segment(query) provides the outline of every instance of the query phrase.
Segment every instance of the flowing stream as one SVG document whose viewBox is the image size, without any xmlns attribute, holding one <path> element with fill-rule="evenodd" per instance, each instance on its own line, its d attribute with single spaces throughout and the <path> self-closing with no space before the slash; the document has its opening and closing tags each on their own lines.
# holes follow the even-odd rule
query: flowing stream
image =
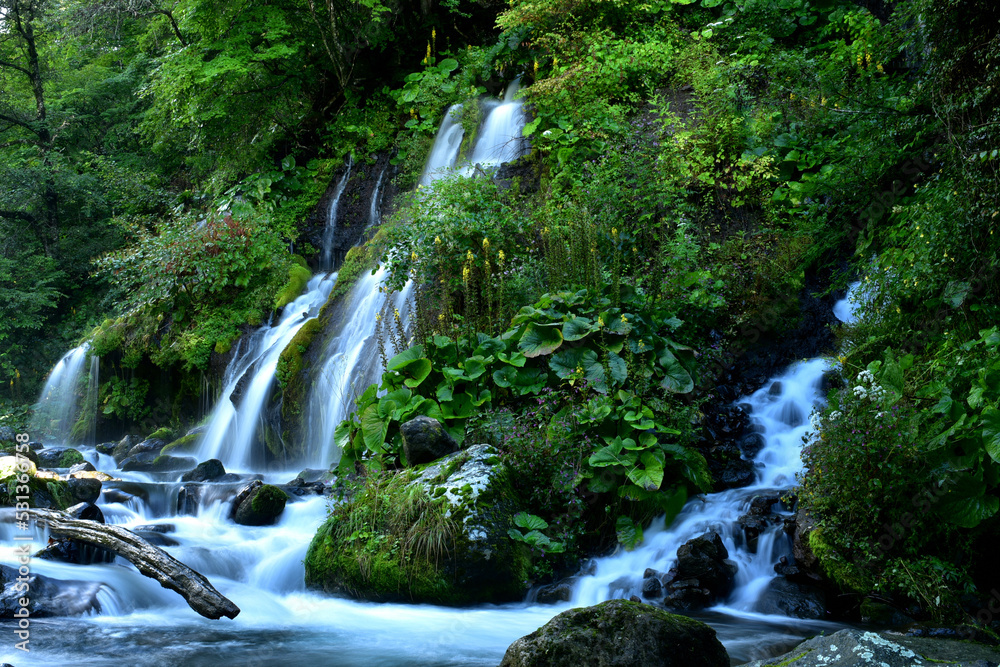
<svg viewBox="0 0 1000 667">
<path fill-rule="evenodd" d="M 662 519 L 649 528 L 639 548 L 596 560 L 592 575 L 578 578 L 571 602 L 554 605 L 525 603 L 457 608 L 420 605 L 366 603 L 326 596 L 305 590 L 303 557 L 315 532 L 328 513 L 328 500 L 318 496 L 292 497 L 275 527 L 239 526 L 226 517 L 232 491 L 254 476 L 270 483 L 288 483 L 295 474 L 260 471 L 260 445 L 255 439 L 280 353 L 306 320 L 316 316 L 334 284 L 336 275 L 313 276 L 305 293 L 285 308 L 277 322 L 265 325 L 239 343 L 223 380 L 224 388 L 198 452 L 198 459 L 222 458 L 228 470 L 243 472 L 240 482 L 208 485 L 194 516 L 178 511 L 179 473 L 153 474 L 117 471 L 111 458 L 82 447 L 89 461 L 123 481 L 105 483 L 100 503 L 108 522 L 130 527 L 162 523 L 176 544 L 165 549 L 204 575 L 243 611 L 235 620 L 203 620 L 177 595 L 122 563 L 80 566 L 33 558 L 31 572 L 65 580 L 101 583 L 99 611 L 76 618 L 32 619 L 30 665 L 62 665 L 84 663 L 91 666 L 224 665 L 456 667 L 498 664 L 508 645 L 566 609 L 635 594 L 645 569 L 669 570 L 680 544 L 711 529 L 719 533 L 739 568 L 736 589 L 723 604 L 695 615 L 715 627 L 736 664 L 788 648 L 804 636 L 837 628 L 831 623 L 762 615 L 753 610 L 762 590 L 774 576 L 773 564 L 791 548 L 778 526 L 760 535 L 755 553 L 746 546 L 736 521 L 754 495 L 790 489 L 802 465 L 799 453 L 812 409 L 823 402 L 822 379 L 830 364 L 824 358 L 797 363 L 741 401 L 765 443 L 756 458 L 757 478 L 751 487 L 694 497 L 668 527 Z M 375 316 L 392 296 L 391 306 L 404 312 L 411 284 L 395 296 L 379 291 L 385 270 L 360 277 L 345 298 L 343 321 L 329 339 L 309 402 L 311 463 L 325 468 L 338 457 L 331 432 L 352 402 L 355 393 L 377 377 L 381 367 L 374 336 Z M 0 563 L 16 564 L 11 510 L 0 510 Z M 454 135 L 446 116 L 438 140 L 447 143 L 439 162 L 429 161 L 425 177 L 453 164 Z M 77 348 L 60 361 L 49 380 L 55 385 L 82 367 L 86 348 Z M 479 139 L 487 140 L 491 117 L 505 124 L 510 139 L 521 135 L 510 127 L 514 101 L 493 105 Z M 10 641 L 0 644 L 0 660 L 22 665 L 25 657 Z M 41 548 L 49 537 L 43 528 L 35 527 L 33 546 Z M 491 137 L 490 144 L 506 151 L 510 144 Z M 851 317 L 845 304 L 838 304 L 837 315 Z"/>
<path fill-rule="evenodd" d="M 53 368 L 46 381 L 39 399 L 35 406 L 32 427 L 37 431 L 49 434 L 55 443 L 64 444 L 71 440 L 71 431 L 80 414 L 81 381 L 90 347 L 89 343 L 84 343 L 65 354 Z M 84 407 L 90 404 L 89 396 L 85 396 Z M 93 384 L 96 378 L 90 378 L 87 384 Z M 92 362 L 91 373 L 95 369 Z M 93 405 L 96 411 L 96 400 Z"/>
</svg>

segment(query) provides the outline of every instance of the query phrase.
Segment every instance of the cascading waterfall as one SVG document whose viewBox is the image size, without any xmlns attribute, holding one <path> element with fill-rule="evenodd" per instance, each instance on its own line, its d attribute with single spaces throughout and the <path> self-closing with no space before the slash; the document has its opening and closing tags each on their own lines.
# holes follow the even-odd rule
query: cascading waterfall
<svg viewBox="0 0 1000 667">
<path fill-rule="evenodd" d="M 329 276 L 317 275 L 310 279 L 306 292 L 285 307 L 278 322 L 272 326 L 263 326 L 239 344 L 223 376 L 223 392 L 215 408 L 197 453 L 199 460 L 219 458 L 228 469 L 246 470 L 256 463 L 262 452 L 253 446 L 262 418 L 261 411 L 271 391 L 280 354 L 306 321 L 315 317 L 331 292 L 336 278 L 335 274 Z"/>
<path fill-rule="evenodd" d="M 491 105 L 468 160 L 469 166 L 478 165 L 484 168 L 495 167 L 502 163 L 512 161 L 524 154 L 524 140 L 522 133 L 525 123 L 525 116 L 522 102 L 515 99 L 520 87 L 519 79 L 508 85 L 502 102 Z"/>
<path fill-rule="evenodd" d="M 349 157 L 345 172 L 338 183 L 328 209 L 327 221 L 324 230 L 322 242 L 323 246 L 321 255 L 320 270 L 326 272 L 333 270 L 333 250 L 340 199 L 345 189 L 351 173 L 353 161 Z"/>
<path fill-rule="evenodd" d="M 381 199 L 380 195 L 383 178 L 387 168 L 384 167 L 377 178 L 376 183 L 374 187 L 370 205 L 368 220 L 365 229 L 367 231 L 378 226 L 381 222 L 380 207 L 381 209 Z"/>
<path fill-rule="evenodd" d="M 573 605 L 589 605 L 613 598 L 628 597 L 641 592 L 642 574 L 647 567 L 666 573 L 676 562 L 678 548 L 691 539 L 712 531 L 719 534 L 730 555 L 739 567 L 735 588 L 725 603 L 713 609 L 737 615 L 752 612 L 769 582 L 776 577 L 774 566 L 782 556 L 791 556 L 791 544 L 778 525 L 771 526 L 758 537 L 755 551 L 749 548 L 737 520 L 747 512 L 752 498 L 759 495 L 779 495 L 795 486 L 797 474 L 802 471 L 801 450 L 803 439 L 810 429 L 809 415 L 825 401 L 824 375 L 831 369 L 830 359 L 818 358 L 797 363 L 753 393 L 737 402 L 749 413 L 753 430 L 762 436 L 765 445 L 753 459 L 757 469 L 756 482 L 748 487 L 703 495 L 690 500 L 668 528 L 660 518 L 647 530 L 642 545 L 636 550 L 596 560 L 595 575 L 581 578 L 574 589 Z M 853 293 L 835 305 L 834 314 L 844 322 L 853 322 Z"/>
<path fill-rule="evenodd" d="M 100 358 L 96 355 L 91 355 L 89 375 L 87 392 L 85 396 L 83 411 L 83 415 L 87 420 L 87 432 L 84 444 L 95 445 L 96 440 L 97 413 L 99 405 L 99 380 Z"/>
<path fill-rule="evenodd" d="M 59 360 L 50 373 L 38 401 L 35 406 L 32 427 L 37 430 L 51 434 L 55 441 L 64 444 L 70 441 L 72 428 L 79 416 L 80 380 L 90 347 L 89 343 L 84 343 L 68 352 Z"/>
<path fill-rule="evenodd" d="M 419 184 L 424 187 L 428 186 L 438 179 L 448 175 L 456 164 L 464 135 L 464 130 L 459 120 L 461 116 L 462 104 L 451 105 L 446 112 L 437 133 Z"/>
</svg>

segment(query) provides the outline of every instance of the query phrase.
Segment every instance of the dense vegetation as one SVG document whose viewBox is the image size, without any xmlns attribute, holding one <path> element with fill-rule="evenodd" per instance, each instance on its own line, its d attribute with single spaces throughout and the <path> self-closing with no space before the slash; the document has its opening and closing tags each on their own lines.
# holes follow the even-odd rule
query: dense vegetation
<svg viewBox="0 0 1000 667">
<path fill-rule="evenodd" d="M 402 464 L 398 425 L 416 413 L 439 417 L 457 439 L 491 441 L 514 471 L 525 512 L 520 538 L 545 553 L 538 574 L 616 539 L 629 547 L 640 539 L 642 522 L 712 484 L 697 442 L 703 410 L 720 376 L 760 337 L 794 328 L 801 315 L 796 297 L 811 275 L 862 276 L 861 321 L 841 334 L 841 370 L 847 383 L 819 416 L 799 499 L 816 523 L 810 542 L 827 576 L 856 598 L 888 599 L 944 620 L 961 620 L 999 582 L 990 565 L 1000 518 L 1000 382 L 997 263 L 1000 15 L 988 0 L 668 0 L 635 3 L 592 0 L 516 0 L 500 11 L 488 3 L 256 3 L 227 8 L 200 2 L 0 0 L 0 301 L 0 369 L 10 405 L 30 403 L 47 368 L 72 343 L 92 333 L 97 352 L 114 357 L 122 376 L 107 379 L 103 404 L 122 420 L 184 421 L 181 412 L 116 410 L 125 391 L 145 393 L 140 376 L 172 372 L 178 392 L 197 393 L 191 379 L 305 281 L 292 250 L 317 263 L 301 224 L 348 153 L 361 163 L 391 152 L 401 189 L 414 184 L 444 108 L 460 101 L 470 136 L 479 119 L 472 99 L 519 74 L 532 118 L 525 130 L 532 153 L 502 178 L 443 181 L 406 199 L 365 256 L 381 255 L 396 287 L 415 279 L 414 347 L 397 329 L 398 312 L 381 316 L 385 395 L 368 390 L 336 435 L 349 463 L 389 470 Z"/>
</svg>

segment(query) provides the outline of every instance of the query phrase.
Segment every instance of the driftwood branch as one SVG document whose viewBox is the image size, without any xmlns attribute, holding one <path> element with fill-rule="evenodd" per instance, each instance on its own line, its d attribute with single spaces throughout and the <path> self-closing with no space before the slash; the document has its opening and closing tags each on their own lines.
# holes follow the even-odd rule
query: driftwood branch
<svg viewBox="0 0 1000 667">
<path fill-rule="evenodd" d="M 225 616 L 231 619 L 240 614 L 240 609 L 231 601 L 219 593 L 204 576 L 188 567 L 162 550 L 126 529 L 118 526 L 101 524 L 93 521 L 72 519 L 64 513 L 50 510 L 37 509 L 29 511 L 34 519 L 47 525 L 53 534 L 86 542 L 108 549 L 128 560 L 144 575 L 155 579 L 164 587 L 179 593 L 197 613 L 214 620 Z"/>
</svg>

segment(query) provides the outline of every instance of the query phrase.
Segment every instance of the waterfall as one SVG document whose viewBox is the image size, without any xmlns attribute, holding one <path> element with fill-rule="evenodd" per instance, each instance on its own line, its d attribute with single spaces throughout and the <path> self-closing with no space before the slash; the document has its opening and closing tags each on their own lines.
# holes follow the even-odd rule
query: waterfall
<svg viewBox="0 0 1000 667">
<path fill-rule="evenodd" d="M 461 116 L 462 104 L 457 104 L 449 107 L 441 123 L 420 180 L 420 185 L 424 187 L 449 174 L 456 164 L 464 134 L 464 129 L 458 120 Z"/>
<path fill-rule="evenodd" d="M 327 220 L 323 235 L 320 269 L 325 272 L 333 269 L 333 250 L 339 206 L 339 202 L 349 180 L 353 162 L 349 157 L 346 169 L 336 187 L 328 209 Z"/>
<path fill-rule="evenodd" d="M 520 87 L 519 81 L 515 80 L 507 88 L 502 102 L 494 104 L 487 114 L 468 160 L 469 165 L 479 165 L 483 167 L 495 167 L 502 163 L 512 161 L 524 154 L 525 141 L 522 135 L 525 119 L 522 102 L 514 99 Z"/>
<path fill-rule="evenodd" d="M 31 428 L 51 435 L 60 444 L 67 444 L 71 438 L 71 431 L 79 416 L 78 408 L 80 393 L 79 383 L 86 358 L 90 347 L 89 343 L 84 343 L 66 353 L 52 369 L 34 409 L 34 415 Z"/>
<path fill-rule="evenodd" d="M 782 556 L 791 556 L 791 543 L 779 525 L 772 525 L 759 535 L 755 551 L 749 548 L 737 520 L 748 511 L 751 500 L 758 495 L 780 495 L 796 485 L 796 474 L 802 471 L 801 447 L 810 428 L 809 415 L 825 402 L 824 375 L 831 369 L 831 361 L 824 357 L 796 363 L 752 394 L 737 401 L 749 414 L 753 430 L 762 436 L 765 444 L 753 460 L 757 469 L 755 483 L 747 487 L 702 495 L 691 499 L 668 527 L 662 517 L 646 530 L 643 543 L 635 550 L 597 559 L 594 576 L 581 577 L 573 590 L 573 605 L 590 605 L 609 599 L 640 595 L 645 568 L 666 572 L 677 563 L 677 549 L 690 540 L 712 530 L 719 534 L 738 570 L 734 589 L 725 603 L 713 609 L 737 615 L 751 612 L 770 581 L 776 577 L 774 566 Z M 834 307 L 834 314 L 846 322 L 852 322 L 852 293 Z"/>
<path fill-rule="evenodd" d="M 215 458 L 221 459 L 227 469 L 245 470 L 260 462 L 262 452 L 255 446 L 255 438 L 262 420 L 263 407 L 271 392 L 280 355 L 305 322 L 315 317 L 331 292 L 336 278 L 335 274 L 330 276 L 318 275 L 310 279 L 306 292 L 285 307 L 278 322 L 261 327 L 238 345 L 223 377 L 223 392 L 212 413 L 207 429 L 196 453 L 200 461 Z"/>
<path fill-rule="evenodd" d="M 365 228 L 366 232 L 374 227 L 377 227 L 381 222 L 381 217 L 380 213 L 381 201 L 380 194 L 382 182 L 387 168 L 385 166 L 380 173 L 375 184 L 371 200 L 369 211 L 368 221 Z"/>
<path fill-rule="evenodd" d="M 97 415 L 99 404 L 99 378 L 100 358 L 96 355 L 91 355 L 88 386 L 81 414 L 87 421 L 87 431 L 84 444 L 91 445 L 96 445 L 96 435 Z"/>
</svg>

